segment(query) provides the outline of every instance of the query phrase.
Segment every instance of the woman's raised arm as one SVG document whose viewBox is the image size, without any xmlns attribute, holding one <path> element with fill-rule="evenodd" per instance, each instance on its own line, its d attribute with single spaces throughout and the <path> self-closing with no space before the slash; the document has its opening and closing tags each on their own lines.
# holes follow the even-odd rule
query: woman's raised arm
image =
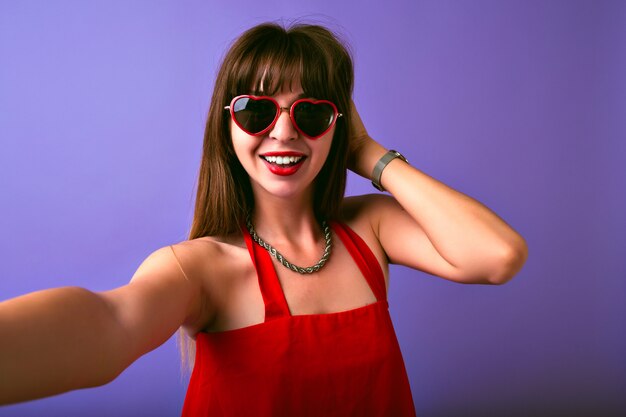
<svg viewBox="0 0 626 417">
<path fill-rule="evenodd" d="M 13 403 L 57 394 L 75 389 L 103 385 L 113 380 L 136 359 L 165 342 L 182 325 L 193 328 L 200 315 L 202 293 L 198 284 L 189 279 L 178 262 L 173 247 L 165 247 L 155 251 L 146 258 L 127 285 L 105 292 L 94 292 L 78 287 L 57 288 L 32 293 L 0 303 L 0 404 Z"/>
<path fill-rule="evenodd" d="M 394 196 L 371 195 L 362 197 L 366 202 L 354 202 L 366 208 L 373 230 L 390 261 L 424 271 L 443 278 L 462 283 L 502 284 L 512 278 L 521 268 L 527 257 L 527 246 L 525 240 L 512 228 L 486 206 L 466 195 L 451 188 L 396 157 L 383 170 L 380 181 L 383 187 Z M 351 138 L 350 169 L 362 176 L 369 178 L 376 163 L 387 151 L 368 134 L 353 104 L 351 118 L 353 133 Z"/>
</svg>

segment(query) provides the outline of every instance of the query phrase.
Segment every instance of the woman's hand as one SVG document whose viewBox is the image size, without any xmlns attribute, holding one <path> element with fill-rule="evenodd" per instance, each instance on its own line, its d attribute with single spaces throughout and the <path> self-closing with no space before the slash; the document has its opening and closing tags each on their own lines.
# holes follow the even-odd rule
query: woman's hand
<svg viewBox="0 0 626 417">
<path fill-rule="evenodd" d="M 359 175 L 369 179 L 372 171 L 376 163 L 384 154 L 386 150 L 380 144 L 370 137 L 360 117 L 353 101 L 351 99 L 351 108 L 350 115 L 351 131 L 349 139 L 349 147 L 348 168 Z"/>
</svg>

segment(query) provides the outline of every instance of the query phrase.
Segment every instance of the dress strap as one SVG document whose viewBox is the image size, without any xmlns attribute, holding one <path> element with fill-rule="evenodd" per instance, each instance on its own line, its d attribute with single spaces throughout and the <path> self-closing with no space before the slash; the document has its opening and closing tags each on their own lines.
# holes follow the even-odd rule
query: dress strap
<svg viewBox="0 0 626 417">
<path fill-rule="evenodd" d="M 280 286 L 279 280 L 274 268 L 271 258 L 265 249 L 253 241 L 245 225 L 246 224 L 242 224 L 242 231 L 245 242 L 256 270 L 259 284 L 265 306 L 265 322 L 279 318 L 291 315 L 283 292 Z"/>
<path fill-rule="evenodd" d="M 381 267 L 377 259 L 363 239 L 349 227 L 345 224 L 336 222 L 331 222 L 331 226 L 333 230 L 339 237 L 366 279 L 371 289 L 378 301 L 387 299 L 387 293 L 384 275 Z"/>
</svg>

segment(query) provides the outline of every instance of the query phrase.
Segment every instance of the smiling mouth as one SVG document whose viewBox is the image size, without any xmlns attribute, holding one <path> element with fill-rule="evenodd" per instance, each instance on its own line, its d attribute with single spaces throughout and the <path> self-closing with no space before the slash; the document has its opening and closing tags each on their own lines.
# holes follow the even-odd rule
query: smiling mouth
<svg viewBox="0 0 626 417">
<path fill-rule="evenodd" d="M 281 167 L 288 167 L 296 165 L 302 161 L 306 158 L 304 155 L 294 156 L 293 155 L 289 156 L 288 155 L 282 156 L 275 156 L 261 155 L 260 157 L 269 163 Z"/>
</svg>

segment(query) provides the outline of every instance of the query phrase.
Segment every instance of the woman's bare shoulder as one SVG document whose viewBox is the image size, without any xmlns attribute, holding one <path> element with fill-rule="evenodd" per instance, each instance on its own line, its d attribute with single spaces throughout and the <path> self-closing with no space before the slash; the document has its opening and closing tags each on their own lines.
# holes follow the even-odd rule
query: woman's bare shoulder
<svg viewBox="0 0 626 417">
<path fill-rule="evenodd" d="M 379 239 L 378 220 L 381 213 L 387 210 L 385 206 L 395 201 L 392 197 L 382 194 L 367 194 L 348 197 L 344 198 L 341 208 L 341 221 L 345 223 L 365 241 L 367 245 L 377 258 L 383 270 L 387 284 L 389 279 L 387 266 L 388 259 Z"/>
<path fill-rule="evenodd" d="M 378 220 L 383 213 L 388 209 L 385 207 L 396 202 L 392 197 L 382 194 L 366 194 L 347 197 L 343 200 L 340 212 L 341 220 L 351 228 L 365 240 L 371 246 L 379 246 Z"/>
<path fill-rule="evenodd" d="M 219 313 L 221 307 L 228 298 L 231 289 L 236 283 L 239 277 L 251 274 L 254 268 L 242 235 L 219 236 L 208 236 L 182 241 L 171 245 L 181 267 L 190 279 L 198 283 L 202 289 L 203 307 L 201 325 L 187 330 L 190 335 L 194 334 L 201 329 L 208 327 Z"/>
<path fill-rule="evenodd" d="M 248 253 L 241 234 L 233 234 L 225 236 L 206 236 L 178 242 L 171 245 L 180 263 L 199 274 L 204 276 L 209 268 L 215 271 L 225 268 L 229 265 L 233 266 L 244 251 Z"/>
<path fill-rule="evenodd" d="M 393 197 L 383 194 L 366 194 L 362 195 L 351 196 L 344 198 L 341 207 L 341 220 L 345 222 L 350 226 L 354 225 L 358 227 L 366 224 L 370 226 L 377 223 L 377 218 L 386 211 L 389 205 L 397 204 Z"/>
<path fill-rule="evenodd" d="M 232 247 L 245 248 L 245 244 L 242 236 L 239 232 L 234 234 L 219 236 L 205 236 L 187 240 L 180 241 L 177 243 L 172 244 L 172 246 L 179 247 L 184 247 L 188 250 L 193 251 L 214 251 L 227 250 Z"/>
</svg>

